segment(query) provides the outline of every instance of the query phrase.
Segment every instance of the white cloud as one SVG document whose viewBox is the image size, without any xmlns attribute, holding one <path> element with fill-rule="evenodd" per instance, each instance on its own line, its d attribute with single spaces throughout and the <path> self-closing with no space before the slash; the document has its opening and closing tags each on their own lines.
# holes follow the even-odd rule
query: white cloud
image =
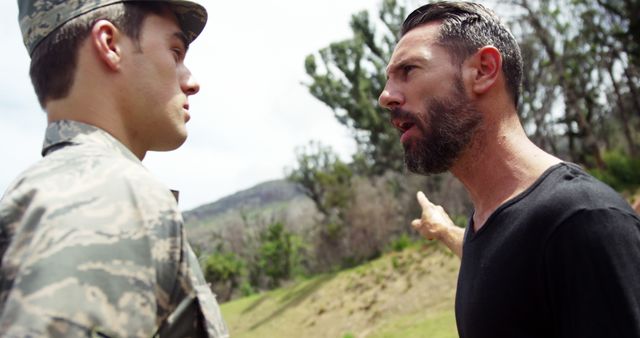
<svg viewBox="0 0 640 338">
<path fill-rule="evenodd" d="M 355 146 L 347 130 L 336 121 L 330 109 L 310 95 L 301 82 L 308 82 L 304 69 L 304 57 L 333 42 L 351 37 L 349 22 L 351 14 L 364 9 L 377 10 L 379 0 L 332 0 L 320 1 L 298 0 L 248 1 L 204 1 L 209 13 L 209 22 L 203 33 L 190 48 L 187 63 L 201 84 L 201 92 L 190 100 L 192 118 L 188 125 L 189 139 L 180 149 L 167 153 L 149 153 L 143 163 L 169 187 L 181 190 L 181 207 L 189 209 L 269 179 L 282 178 L 284 168 L 294 164 L 294 149 L 313 139 L 332 146 L 345 158 L 354 151 Z M 41 113 L 28 78 L 28 57 L 21 40 L 17 19 L 17 7 L 14 1 L 3 1 L 0 5 L 1 44 L 5 50 L 0 68 L 0 142 L 4 145 L 0 149 L 0 189 L 4 190 L 16 175 L 38 159 L 45 126 L 45 115 Z"/>
</svg>

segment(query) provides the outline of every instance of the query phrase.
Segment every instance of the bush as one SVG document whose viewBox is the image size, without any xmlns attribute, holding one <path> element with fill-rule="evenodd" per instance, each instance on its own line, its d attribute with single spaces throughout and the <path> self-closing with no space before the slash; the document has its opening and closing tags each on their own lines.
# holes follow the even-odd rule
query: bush
<svg viewBox="0 0 640 338">
<path fill-rule="evenodd" d="M 299 264 L 300 257 L 299 253 L 300 245 L 297 237 L 285 229 L 282 223 L 277 222 L 270 225 L 260 235 L 261 244 L 259 252 L 258 266 L 263 274 L 269 279 L 269 287 L 273 288 L 278 286 L 282 280 L 286 280 L 292 277 L 293 273 L 297 268 Z"/>
<path fill-rule="evenodd" d="M 469 219 L 467 216 L 463 215 L 452 215 L 452 220 L 455 225 L 462 228 L 466 228 Z"/>
<path fill-rule="evenodd" d="M 619 151 L 611 151 L 604 154 L 603 157 L 606 167 L 605 169 L 593 169 L 589 170 L 591 174 L 618 191 L 631 191 L 640 187 L 640 158 L 633 158 Z"/>
<path fill-rule="evenodd" d="M 243 297 L 244 297 L 252 295 L 256 293 L 256 291 L 248 281 L 244 281 L 240 286 L 240 292 Z"/>
<path fill-rule="evenodd" d="M 398 236 L 391 241 L 388 246 L 389 249 L 398 252 L 402 251 L 410 246 L 414 243 L 414 241 L 407 233 L 403 233 L 399 236 Z"/>
<path fill-rule="evenodd" d="M 245 262 L 233 253 L 213 253 L 206 258 L 203 265 L 203 270 L 206 280 L 211 283 L 214 291 L 222 301 L 230 300 L 242 277 L 245 273 Z"/>
</svg>

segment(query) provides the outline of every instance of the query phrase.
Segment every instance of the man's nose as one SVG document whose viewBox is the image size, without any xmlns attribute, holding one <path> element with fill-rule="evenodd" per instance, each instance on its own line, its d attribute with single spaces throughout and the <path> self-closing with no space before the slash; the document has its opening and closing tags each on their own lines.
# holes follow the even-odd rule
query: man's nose
<svg viewBox="0 0 640 338">
<path fill-rule="evenodd" d="M 387 84 L 380 95 L 378 101 L 381 107 L 388 109 L 392 109 L 404 104 L 404 96 L 397 90 L 393 88 Z"/>
</svg>

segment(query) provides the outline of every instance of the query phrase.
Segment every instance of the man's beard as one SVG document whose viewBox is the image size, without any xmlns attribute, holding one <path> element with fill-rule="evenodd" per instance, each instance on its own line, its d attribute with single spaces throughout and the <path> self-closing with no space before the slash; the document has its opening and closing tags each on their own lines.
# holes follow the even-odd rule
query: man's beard
<svg viewBox="0 0 640 338">
<path fill-rule="evenodd" d="M 476 109 L 464 91 L 462 80 L 458 78 L 451 93 L 446 97 L 426 100 L 425 105 L 429 110 L 422 116 L 417 116 L 405 111 L 392 112 L 396 115 L 411 116 L 415 123 L 415 127 L 420 129 L 422 136 L 403 144 L 405 151 L 405 163 L 409 171 L 419 174 L 426 175 L 440 173 L 448 170 L 463 151 L 467 149 L 475 132 L 481 124 L 483 117 L 481 112 Z"/>
</svg>

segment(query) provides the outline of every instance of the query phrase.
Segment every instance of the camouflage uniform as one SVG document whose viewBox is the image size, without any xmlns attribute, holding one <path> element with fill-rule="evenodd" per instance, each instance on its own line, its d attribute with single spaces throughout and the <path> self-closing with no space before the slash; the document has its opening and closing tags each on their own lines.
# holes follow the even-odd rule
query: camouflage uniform
<svg viewBox="0 0 640 338">
<path fill-rule="evenodd" d="M 49 336 L 60 337 L 85 337 L 100 334 L 112 337 L 150 337 L 162 325 L 163 336 L 182 337 L 224 337 L 228 335 L 213 294 L 204 280 L 196 258 L 185 238 L 182 218 L 173 195 L 150 175 L 133 153 L 107 133 L 93 126 L 71 121 L 57 121 L 48 126 L 43 149 L 44 159 L 26 171 L 14 182 L 0 202 L 0 253 L 2 260 L 0 271 L 0 332 L 9 337 Z"/>
<path fill-rule="evenodd" d="M 229 337 L 215 298 L 204 279 L 196 258 L 185 237 L 182 218 L 173 195 L 147 171 L 131 151 L 105 131 L 83 123 L 65 120 L 53 122 L 48 126 L 42 154 L 44 158 L 17 178 L 0 201 L 0 337 Z M 123 1 L 105 0 L 18 0 L 20 24 L 25 44 L 30 54 L 52 31 L 74 18 L 101 7 Z M 206 22 L 206 12 L 203 7 L 189 1 L 173 0 L 160 0 L 170 5 L 190 43 L 201 32 Z"/>
</svg>

